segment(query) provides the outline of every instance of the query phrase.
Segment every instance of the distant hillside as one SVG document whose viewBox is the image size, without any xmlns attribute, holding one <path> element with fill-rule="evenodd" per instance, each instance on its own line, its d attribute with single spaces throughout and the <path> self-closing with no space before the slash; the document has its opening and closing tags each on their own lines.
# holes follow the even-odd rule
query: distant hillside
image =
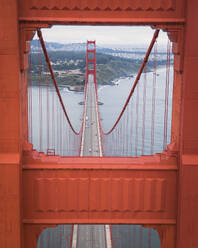
<svg viewBox="0 0 198 248">
<path fill-rule="evenodd" d="M 53 42 L 45 42 L 45 45 L 48 51 L 85 51 L 86 49 L 86 43 L 78 43 L 64 44 Z M 38 51 L 38 40 L 32 40 L 31 43 L 31 50 L 32 52 L 37 51 Z"/>
<path fill-rule="evenodd" d="M 140 59 L 142 60 L 146 52 L 147 48 L 145 47 L 132 47 L 134 46 L 129 47 L 125 47 L 121 46 L 122 47 L 117 47 L 113 46 L 112 48 L 107 47 L 109 48 L 98 46 L 96 43 L 96 49 L 98 53 L 108 54 L 111 55 L 124 58 Z M 78 43 L 64 44 L 53 42 L 45 42 L 46 47 L 48 51 L 48 52 L 53 51 L 61 51 L 80 52 L 85 52 L 86 50 L 86 43 Z M 32 40 L 31 43 L 31 50 L 34 54 L 34 52 L 38 52 L 38 45 L 39 41 L 37 40 Z M 166 52 L 163 47 L 158 47 L 158 55 L 160 56 L 160 60 L 164 60 L 166 56 Z"/>
<path fill-rule="evenodd" d="M 48 52 L 54 71 L 56 75 L 57 82 L 61 85 L 85 85 L 86 51 L 52 51 L 51 48 Z M 142 59 L 138 58 L 133 59 L 131 58 L 125 58 L 97 52 L 96 58 L 97 68 L 97 80 L 98 84 L 113 84 L 113 81 L 117 78 L 130 76 L 138 71 L 142 61 Z M 38 66 L 39 63 L 38 54 L 33 51 L 31 61 L 32 78 L 33 84 L 38 84 L 39 67 Z M 45 83 L 46 68 L 42 68 L 43 73 L 43 77 L 42 81 Z M 158 65 L 164 65 L 166 61 L 162 59 L 163 60 L 158 61 Z M 151 70 L 152 62 L 148 62 L 147 70 Z M 43 65 L 44 63 L 44 57 L 42 56 Z"/>
<path fill-rule="evenodd" d="M 86 51 L 86 43 L 76 43 L 64 44 L 52 42 L 45 42 L 46 47 L 48 51 L 74 51 L 72 52 L 78 51 L 76 52 Z M 122 51 L 119 49 L 115 49 L 105 48 L 98 46 L 97 47 L 97 51 L 101 53 L 112 53 L 118 51 Z M 38 40 L 32 40 L 31 43 L 31 48 L 32 52 L 37 51 L 38 51 Z"/>
</svg>

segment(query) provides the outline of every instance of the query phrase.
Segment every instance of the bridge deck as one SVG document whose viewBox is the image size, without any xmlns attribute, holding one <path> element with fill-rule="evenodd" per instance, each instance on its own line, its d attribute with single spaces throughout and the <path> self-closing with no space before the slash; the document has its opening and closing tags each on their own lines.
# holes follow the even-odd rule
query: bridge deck
<svg viewBox="0 0 198 248">
<path fill-rule="evenodd" d="M 96 97 L 94 91 L 93 79 L 89 81 L 87 91 L 87 102 L 86 111 L 84 116 L 87 127 L 84 126 L 83 141 L 81 155 L 82 157 L 57 157 L 46 156 L 35 151 L 27 152 L 23 159 L 23 171 L 22 176 L 23 188 L 23 223 L 24 225 L 25 247 L 33 248 L 37 246 L 37 238 L 42 228 L 59 224 L 70 224 L 81 223 L 85 225 L 79 226 L 75 225 L 72 246 L 72 248 L 85 247 L 101 247 L 107 248 L 111 247 L 111 243 L 109 227 L 106 223 L 125 224 L 166 225 L 173 229 L 176 223 L 177 191 L 176 187 L 177 183 L 177 157 L 171 157 L 166 153 L 153 156 L 145 156 L 138 158 L 124 158 L 98 157 L 102 154 L 100 144 L 96 105 Z M 90 137 L 94 137 L 93 141 Z"/>
<path fill-rule="evenodd" d="M 84 127 L 82 141 L 81 156 L 102 156 L 102 151 L 100 139 L 100 134 L 98 118 L 97 111 L 97 105 L 96 100 L 95 89 L 94 80 L 92 75 L 89 75 L 89 77 L 87 87 L 87 92 L 85 109 L 84 122 Z"/>
<path fill-rule="evenodd" d="M 82 138 L 81 156 L 102 156 L 102 151 L 99 126 L 97 110 L 97 106 L 94 81 L 93 75 L 89 75 L 87 87 L 87 91 L 85 107 L 84 122 L 84 126 Z M 78 247 L 83 248 L 106 248 L 106 230 L 105 225 L 79 225 L 74 228 L 77 234 L 74 233 L 73 238 L 72 248 Z"/>
</svg>

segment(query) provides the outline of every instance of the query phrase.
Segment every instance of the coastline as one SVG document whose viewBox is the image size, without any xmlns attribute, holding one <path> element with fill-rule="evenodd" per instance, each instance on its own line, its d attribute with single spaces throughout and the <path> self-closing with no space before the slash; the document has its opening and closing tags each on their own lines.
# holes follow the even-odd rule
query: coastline
<svg viewBox="0 0 198 248">
<path fill-rule="evenodd" d="M 114 79 L 108 83 L 104 84 L 100 84 L 100 83 L 97 84 L 98 88 L 98 91 L 107 86 L 118 86 L 121 82 L 122 80 L 126 79 L 131 80 L 129 79 L 134 80 L 137 74 L 137 72 L 135 73 L 133 73 L 129 76 L 124 76 L 117 78 Z M 66 89 L 71 92 L 76 92 L 83 93 L 84 91 L 84 85 L 69 85 L 58 83 L 58 87 L 59 86 L 61 90 L 65 90 Z M 41 85 L 43 87 L 48 87 L 46 86 L 53 87 L 54 87 L 52 83 L 47 84 L 46 82 L 42 82 Z M 39 87 L 39 82 L 33 80 L 31 86 L 34 87 Z M 159 66 L 157 75 L 157 77 L 160 72 L 160 71 L 164 70 L 165 66 Z M 148 70 L 150 71 L 146 71 L 146 73 L 151 73 L 154 71 L 152 70 Z"/>
</svg>

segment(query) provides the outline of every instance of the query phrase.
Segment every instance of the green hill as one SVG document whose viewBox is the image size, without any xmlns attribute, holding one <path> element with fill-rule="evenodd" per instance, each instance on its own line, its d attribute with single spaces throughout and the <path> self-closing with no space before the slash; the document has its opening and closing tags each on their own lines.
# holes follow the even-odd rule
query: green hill
<svg viewBox="0 0 198 248">
<path fill-rule="evenodd" d="M 84 85 L 85 81 L 86 61 L 86 52 L 58 51 L 49 51 L 49 55 L 52 66 L 55 73 L 58 84 L 66 86 L 69 85 Z M 117 78 L 130 76 L 135 73 L 137 73 L 141 64 L 142 59 L 131 59 L 99 53 L 98 52 L 96 56 L 97 70 L 97 84 L 113 84 L 113 80 Z M 38 79 L 39 71 L 42 70 L 42 84 L 45 84 L 47 79 L 46 78 L 46 74 L 47 70 L 44 62 L 44 58 L 42 55 L 42 68 L 39 68 L 39 57 L 38 53 L 31 53 L 31 63 L 32 81 L 34 85 L 38 85 Z M 148 62 L 147 70 L 152 70 L 152 62 Z M 157 65 L 164 65 L 166 61 L 160 60 Z"/>
</svg>

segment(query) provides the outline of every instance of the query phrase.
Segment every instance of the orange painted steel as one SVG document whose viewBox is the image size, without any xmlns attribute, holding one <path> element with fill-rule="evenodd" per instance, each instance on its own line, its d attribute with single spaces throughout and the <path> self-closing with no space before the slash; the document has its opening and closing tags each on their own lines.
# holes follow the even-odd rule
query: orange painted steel
<svg viewBox="0 0 198 248">
<path fill-rule="evenodd" d="M 129 24 L 133 22 L 135 24 L 148 23 L 152 24 L 157 23 L 157 24 L 164 23 L 183 23 L 185 15 L 184 0 L 171 0 L 163 1 L 155 0 L 151 1 L 137 0 L 132 1 L 128 0 L 123 1 L 113 0 L 99 1 L 95 0 L 89 1 L 77 1 L 79 0 L 68 1 L 60 0 L 62 1 L 53 0 L 44 2 L 39 0 L 34 0 L 30 1 L 24 0 L 20 0 L 19 18 L 21 21 L 40 22 L 40 21 L 55 24 L 55 23 L 78 24 L 101 24 L 103 25 L 116 23 L 119 24 Z"/>
<path fill-rule="evenodd" d="M 198 1 L 175 0 L 161 1 L 157 0 L 149 1 L 140 0 L 112 1 L 75 1 L 5 0 L 0 0 L 0 24 L 1 28 L 0 37 L 0 111 L 1 115 L 0 134 L 0 248 L 36 248 L 38 235 L 43 228 L 57 224 L 61 219 L 62 214 L 67 221 L 74 219 L 86 223 L 93 221 L 100 223 L 108 220 L 112 223 L 138 223 L 145 224 L 158 230 L 161 241 L 161 248 L 198 248 L 198 216 L 197 212 L 198 204 L 198 117 L 197 113 L 198 99 L 197 69 L 198 65 L 198 31 L 197 27 L 198 17 Z M 168 153 L 155 156 L 145 156 L 139 159 L 118 158 L 86 158 L 82 159 L 78 158 L 63 159 L 59 157 L 49 158 L 43 155 L 31 151 L 31 146 L 27 141 L 27 76 L 29 43 L 36 28 L 47 27 L 53 24 L 89 24 L 114 25 L 118 24 L 127 25 L 151 25 L 166 30 L 173 44 L 173 51 L 175 56 L 174 69 L 174 83 L 172 121 L 172 133 L 171 144 L 168 148 Z M 40 192 L 48 185 L 55 191 L 61 184 L 71 184 L 78 195 L 78 184 L 84 186 L 80 189 L 84 193 L 88 193 L 92 198 L 86 201 L 79 196 L 80 202 L 75 202 L 75 196 L 71 196 L 72 207 L 68 208 L 66 203 L 58 196 L 57 206 L 53 203 L 49 194 L 33 199 L 30 193 Z M 94 195 L 98 188 L 104 187 L 105 197 L 111 195 L 113 204 L 109 203 L 107 198 L 101 199 L 101 207 Z M 163 197 L 167 194 L 168 205 L 164 205 L 163 211 L 153 211 L 148 204 L 161 204 Z M 153 187 L 159 190 L 159 196 L 156 202 L 152 203 L 146 192 Z M 130 198 L 124 194 L 123 189 L 128 189 L 129 194 L 133 194 L 132 183 L 138 188 L 134 192 L 136 210 L 134 209 Z M 43 199 L 49 200 L 50 205 L 46 208 Z M 160 192 L 158 185 L 162 188 L 166 180 L 165 190 Z M 138 192 L 142 192 L 147 197 L 143 200 Z M 93 189 L 88 188 L 88 182 L 93 184 Z M 50 207 L 55 215 L 53 223 L 52 222 L 52 215 Z M 61 188 L 64 194 L 68 195 L 67 190 Z M 175 161 L 169 165 L 170 157 Z M 24 156 L 29 150 L 29 157 Z M 27 203 L 30 198 L 31 204 Z M 90 194 L 92 189 L 94 194 Z"/>
<path fill-rule="evenodd" d="M 129 223 L 158 224 L 176 224 L 176 218 L 177 194 L 176 192 L 177 176 L 176 160 L 172 158 L 168 158 L 162 162 L 159 156 L 151 158 L 139 158 L 135 159 L 131 158 L 96 158 L 89 157 L 77 158 L 66 158 L 51 162 L 43 157 L 40 163 L 32 161 L 23 166 L 23 223 L 30 224 L 84 223 Z"/>
</svg>

